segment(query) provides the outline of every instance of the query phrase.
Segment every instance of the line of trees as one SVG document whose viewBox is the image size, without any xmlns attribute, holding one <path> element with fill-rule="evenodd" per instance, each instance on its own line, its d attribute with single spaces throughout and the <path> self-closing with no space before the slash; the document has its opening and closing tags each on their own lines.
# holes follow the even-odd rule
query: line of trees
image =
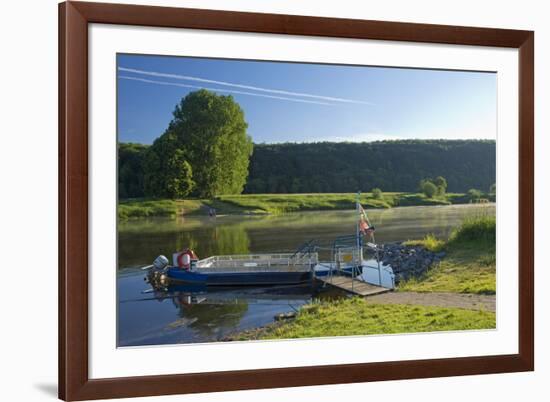
<svg viewBox="0 0 550 402">
<path fill-rule="evenodd" d="M 423 179 L 419 182 L 418 191 L 422 193 L 429 198 L 441 197 L 445 195 L 447 187 L 447 182 L 445 178 L 441 176 L 439 176 L 434 179 L 427 178 Z M 484 191 L 479 189 L 472 188 L 465 192 L 467 197 L 471 202 L 479 202 L 484 199 L 489 200 L 489 199 L 494 200 L 496 196 L 496 183 L 493 183 L 489 188 Z M 381 191 L 378 189 L 373 189 L 373 197 L 375 190 Z"/>
<path fill-rule="evenodd" d="M 466 192 L 471 189 L 480 189 L 484 192 L 494 193 L 496 162 L 496 147 L 494 141 L 466 140 L 418 140 L 363 143 L 256 144 L 248 166 L 252 145 L 248 137 L 244 137 L 242 126 L 233 139 L 241 148 L 222 146 L 230 152 L 223 152 L 219 145 L 206 152 L 209 142 L 194 142 L 197 135 L 191 140 L 184 134 L 190 130 L 187 114 L 183 115 L 177 107 L 174 120 L 165 134 L 149 147 L 139 144 L 119 143 L 119 192 L 121 199 L 146 196 L 161 197 L 184 197 L 190 194 L 206 197 L 219 194 L 240 193 L 244 187 L 244 193 L 298 193 L 321 192 L 352 192 L 376 188 L 385 191 L 400 191 L 429 193 L 432 197 L 447 192 Z M 214 144 L 226 144 L 221 139 Z"/>
<path fill-rule="evenodd" d="M 496 173 L 496 143 L 491 140 L 400 140 L 365 143 L 332 143 L 328 142 L 297 144 L 293 143 L 277 144 L 256 144 L 251 160 L 249 178 L 245 187 L 245 193 L 297 193 L 320 192 L 352 192 L 362 189 L 380 188 L 384 191 L 398 191 L 413 192 L 417 191 L 419 181 L 427 177 L 445 176 L 445 192 L 465 192 L 472 188 L 488 190 L 495 181 Z M 436 192 L 441 184 L 434 183 Z"/>
</svg>

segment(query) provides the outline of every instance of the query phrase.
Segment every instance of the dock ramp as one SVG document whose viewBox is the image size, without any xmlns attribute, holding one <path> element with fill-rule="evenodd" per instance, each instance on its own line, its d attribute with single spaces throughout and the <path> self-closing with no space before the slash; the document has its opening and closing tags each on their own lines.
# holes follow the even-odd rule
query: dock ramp
<svg viewBox="0 0 550 402">
<path fill-rule="evenodd" d="M 324 277 L 317 277 L 316 279 L 324 284 L 340 289 L 352 294 L 365 297 L 385 293 L 391 291 L 391 289 L 371 284 L 355 278 L 355 279 L 349 276 L 339 275 L 331 275 Z"/>
</svg>

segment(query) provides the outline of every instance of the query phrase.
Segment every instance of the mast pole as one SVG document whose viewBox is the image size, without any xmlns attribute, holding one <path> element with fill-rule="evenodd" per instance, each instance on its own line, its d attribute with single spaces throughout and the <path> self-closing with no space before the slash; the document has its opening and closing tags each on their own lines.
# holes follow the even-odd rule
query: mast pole
<svg viewBox="0 0 550 402">
<path fill-rule="evenodd" d="M 357 223 L 356 226 L 356 242 L 358 257 L 358 268 L 362 266 L 363 255 L 362 251 L 361 238 L 360 228 L 361 220 L 361 214 L 360 197 L 361 193 L 359 190 L 356 195 L 356 210 L 358 217 Z"/>
<path fill-rule="evenodd" d="M 360 230 L 360 192 L 357 192 L 356 197 L 356 211 L 357 215 L 359 218 L 357 221 L 356 228 L 356 241 L 358 248 L 359 246 Z"/>
</svg>

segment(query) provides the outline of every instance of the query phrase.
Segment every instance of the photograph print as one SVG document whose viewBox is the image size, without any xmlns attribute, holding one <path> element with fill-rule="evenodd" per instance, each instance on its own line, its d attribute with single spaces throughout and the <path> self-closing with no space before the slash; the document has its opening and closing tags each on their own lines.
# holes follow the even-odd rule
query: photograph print
<svg viewBox="0 0 550 402">
<path fill-rule="evenodd" d="M 397 334 L 451 331 L 490 331 L 496 329 L 496 191 L 497 73 L 488 72 L 148 55 L 117 54 L 118 247 L 117 288 L 117 347 Z"/>
</svg>

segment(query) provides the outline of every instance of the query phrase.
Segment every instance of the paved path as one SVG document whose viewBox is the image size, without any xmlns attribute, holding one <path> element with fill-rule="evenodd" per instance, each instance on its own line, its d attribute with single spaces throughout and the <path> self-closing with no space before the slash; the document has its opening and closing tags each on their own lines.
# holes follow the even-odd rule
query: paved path
<svg viewBox="0 0 550 402">
<path fill-rule="evenodd" d="M 487 311 L 496 312 L 495 295 L 482 295 L 454 293 L 441 293 L 435 292 L 429 293 L 407 292 L 389 292 L 381 294 L 370 296 L 365 299 L 369 302 L 387 304 L 410 304 L 430 306 L 448 307 L 452 307 L 476 310 L 483 309 Z"/>
</svg>

